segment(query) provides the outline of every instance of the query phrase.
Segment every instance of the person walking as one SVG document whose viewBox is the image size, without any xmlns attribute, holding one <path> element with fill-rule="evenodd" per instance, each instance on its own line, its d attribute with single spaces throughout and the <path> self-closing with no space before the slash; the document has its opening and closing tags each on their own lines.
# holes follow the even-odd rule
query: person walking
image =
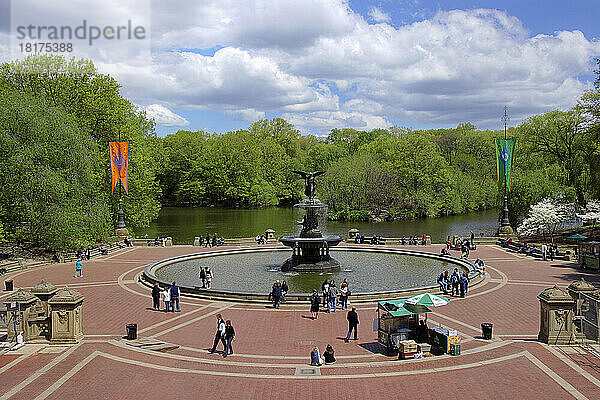
<svg viewBox="0 0 600 400">
<path fill-rule="evenodd" d="M 170 293 L 169 289 L 165 288 L 162 292 L 162 297 L 165 307 L 165 312 L 169 312 L 170 306 Z"/>
<path fill-rule="evenodd" d="M 81 256 L 76 262 L 75 269 L 75 273 L 74 277 L 82 277 L 83 275 L 82 271 L 83 267 L 82 258 Z"/>
<path fill-rule="evenodd" d="M 313 292 L 311 296 L 311 307 L 310 312 L 311 310 L 311 316 L 313 320 L 318 318 L 319 309 L 320 305 L 320 299 L 316 289 L 313 289 Z"/>
<path fill-rule="evenodd" d="M 224 335 L 226 346 L 225 344 L 225 349 L 223 357 L 227 357 L 227 355 L 229 355 L 233 354 L 232 343 L 233 340 L 235 340 L 235 331 L 232 325 L 230 320 L 227 320 L 225 324 L 225 330 Z"/>
<path fill-rule="evenodd" d="M 349 328 L 347 335 L 344 342 L 348 343 L 351 335 L 351 333 L 354 329 L 354 340 L 358 340 L 357 333 L 357 327 L 359 323 L 358 315 L 356 311 L 356 307 L 352 307 L 351 311 L 348 312 L 347 317 Z"/>
<path fill-rule="evenodd" d="M 205 268 L 201 266 L 200 269 L 199 273 L 199 277 L 202 283 L 202 288 L 206 288 L 206 272 Z"/>
<path fill-rule="evenodd" d="M 211 241 L 209 233 L 207 233 L 206 236 L 204 247 L 212 247 L 211 245 Z"/>
<path fill-rule="evenodd" d="M 470 247 L 473 248 L 474 244 L 474 235 L 473 231 L 470 231 Z"/>
<path fill-rule="evenodd" d="M 180 294 L 180 290 L 175 281 L 174 280 L 170 289 L 171 307 L 171 312 L 176 312 L 174 311 L 180 312 L 179 298 Z"/>
<path fill-rule="evenodd" d="M 226 327 L 225 322 L 223 319 L 221 314 L 217 314 L 216 318 L 217 322 L 217 329 L 214 340 L 213 345 L 213 347 L 209 351 L 210 353 L 214 353 L 219 342 L 220 341 L 223 345 L 225 351 L 226 349 L 225 333 Z"/>
<path fill-rule="evenodd" d="M 155 283 L 152 289 L 153 309 L 155 310 L 159 310 L 160 308 L 160 296 L 161 292 L 158 283 Z"/>
</svg>

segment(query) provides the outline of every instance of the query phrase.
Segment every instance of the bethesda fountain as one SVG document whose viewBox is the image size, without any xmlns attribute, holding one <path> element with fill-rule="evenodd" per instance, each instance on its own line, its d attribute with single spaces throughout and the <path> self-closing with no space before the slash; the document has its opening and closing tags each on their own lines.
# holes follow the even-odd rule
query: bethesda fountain
<svg viewBox="0 0 600 400">
<path fill-rule="evenodd" d="M 330 248 L 336 246 L 342 241 L 341 237 L 334 235 L 323 235 L 318 227 L 318 221 L 319 215 L 326 214 L 327 208 L 327 204 L 322 203 L 315 197 L 316 193 L 316 184 L 315 177 L 324 173 L 324 171 L 320 171 L 309 173 L 302 171 L 292 171 L 304 177 L 305 183 L 305 194 L 308 198 L 303 200 L 299 203 L 293 206 L 305 210 L 305 214 L 299 224 L 303 226 L 299 235 L 285 236 L 280 239 L 281 243 L 286 246 L 292 248 L 293 253 L 291 257 L 285 261 L 281 267 L 281 271 L 312 272 L 324 272 L 336 270 L 340 268 L 340 263 L 330 256 Z"/>
</svg>

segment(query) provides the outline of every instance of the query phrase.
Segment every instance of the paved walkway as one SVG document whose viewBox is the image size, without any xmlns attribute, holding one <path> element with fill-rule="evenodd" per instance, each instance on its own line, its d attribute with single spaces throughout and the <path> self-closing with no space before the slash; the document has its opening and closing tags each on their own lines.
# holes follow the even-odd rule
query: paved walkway
<svg viewBox="0 0 600 400">
<path fill-rule="evenodd" d="M 497 246 L 482 246 L 470 256 L 484 258 L 490 275 L 484 284 L 472 290 L 466 299 L 455 299 L 429 316 L 429 325 L 440 324 L 458 329 L 463 336 L 463 354 L 458 357 L 447 356 L 401 361 L 383 355 L 372 330 L 376 304 L 359 304 L 359 340 L 345 344 L 343 340 L 347 325 L 344 313 L 320 314 L 319 320 L 310 320 L 308 306 L 285 304 L 277 311 L 259 304 L 246 304 L 183 298 L 181 312 L 175 314 L 152 311 L 149 289 L 138 282 L 137 277 L 148 263 L 172 256 L 195 252 L 199 248 L 181 246 L 169 248 L 143 248 L 125 249 L 84 263 L 84 278 L 73 278 L 74 264 L 52 265 L 10 274 L 6 278 L 15 280 L 15 287 L 31 287 L 43 279 L 60 287 L 67 285 L 78 289 L 85 297 L 83 317 L 85 338 L 80 344 L 72 346 L 29 345 L 0 357 L 0 399 L 154 399 L 177 398 L 228 399 L 392 399 L 402 397 L 460 399 L 600 398 L 600 359 L 578 347 L 551 347 L 535 342 L 539 328 L 539 304 L 536 297 L 542 290 L 555 284 L 564 287 L 582 276 L 599 285 L 600 275 L 581 272 L 568 262 L 545 262 L 507 252 Z M 215 316 L 218 312 L 233 321 L 237 335 L 234 347 L 235 354 L 224 359 L 220 354 L 208 354 L 215 332 Z M 128 346 L 123 338 L 126 323 L 137 323 L 140 337 L 151 338 L 179 345 L 178 349 L 164 353 Z M 313 344 L 323 350 L 329 342 L 336 349 L 337 364 L 314 369 L 308 365 L 308 356 Z M 482 321 L 494 323 L 494 341 L 485 341 L 480 338 Z M 438 253 L 440 245 L 417 248 Z"/>
</svg>

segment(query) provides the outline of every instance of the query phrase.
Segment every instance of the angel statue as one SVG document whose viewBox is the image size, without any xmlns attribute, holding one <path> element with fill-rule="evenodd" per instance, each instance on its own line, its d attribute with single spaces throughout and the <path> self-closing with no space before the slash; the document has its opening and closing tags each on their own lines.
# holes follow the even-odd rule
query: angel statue
<svg viewBox="0 0 600 400">
<path fill-rule="evenodd" d="M 321 175 L 325 173 L 325 171 L 320 171 L 309 173 L 303 171 L 299 171 L 293 170 L 295 171 L 291 171 L 300 175 L 304 178 L 305 182 L 305 194 L 310 200 L 314 199 L 316 192 L 316 184 L 315 177 Z"/>
</svg>

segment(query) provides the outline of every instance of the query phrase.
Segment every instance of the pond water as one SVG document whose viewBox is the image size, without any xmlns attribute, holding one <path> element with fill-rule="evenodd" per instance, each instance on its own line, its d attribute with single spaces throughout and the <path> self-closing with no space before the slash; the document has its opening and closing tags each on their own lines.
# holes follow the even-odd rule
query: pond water
<svg viewBox="0 0 600 400">
<path fill-rule="evenodd" d="M 314 289 L 320 290 L 322 282 L 326 279 L 334 279 L 339 287 L 344 278 L 349 281 L 351 291 L 355 293 L 404 289 L 435 285 L 438 274 L 447 269 L 451 272 L 455 265 L 441 260 L 408 255 L 380 252 L 362 252 L 340 250 L 331 250 L 331 255 L 341 263 L 340 271 L 328 273 L 309 273 L 281 272 L 281 265 L 292 253 L 288 250 L 277 250 L 238 254 L 220 255 L 183 261 L 161 267 L 154 273 L 158 278 L 189 286 L 201 286 L 199 275 L 200 266 L 209 266 L 213 272 L 212 289 L 219 290 L 230 290 L 238 292 L 268 293 L 276 280 L 287 281 L 291 293 L 310 293 Z"/>
<path fill-rule="evenodd" d="M 151 237 L 172 237 L 175 244 L 192 244 L 195 236 L 217 233 L 217 235 L 227 238 L 244 237 L 254 237 L 270 228 L 276 230 L 275 236 L 297 234 L 300 228 L 297 222 L 302 217 L 300 211 L 288 208 L 246 209 L 204 208 L 164 207 L 161 211 L 159 218 L 152 223 L 149 228 L 136 232 L 137 236 L 147 234 Z M 336 234 L 345 238 L 349 229 L 356 228 L 368 236 L 375 234 L 386 237 L 400 237 L 404 235 L 431 235 L 433 242 L 439 243 L 445 241 L 448 235 L 468 235 L 472 230 L 476 236 L 489 236 L 495 234 L 498 226 L 498 213 L 496 210 L 472 213 L 456 216 L 376 223 L 364 222 L 346 222 L 328 221 L 319 225 L 323 233 Z"/>
</svg>

